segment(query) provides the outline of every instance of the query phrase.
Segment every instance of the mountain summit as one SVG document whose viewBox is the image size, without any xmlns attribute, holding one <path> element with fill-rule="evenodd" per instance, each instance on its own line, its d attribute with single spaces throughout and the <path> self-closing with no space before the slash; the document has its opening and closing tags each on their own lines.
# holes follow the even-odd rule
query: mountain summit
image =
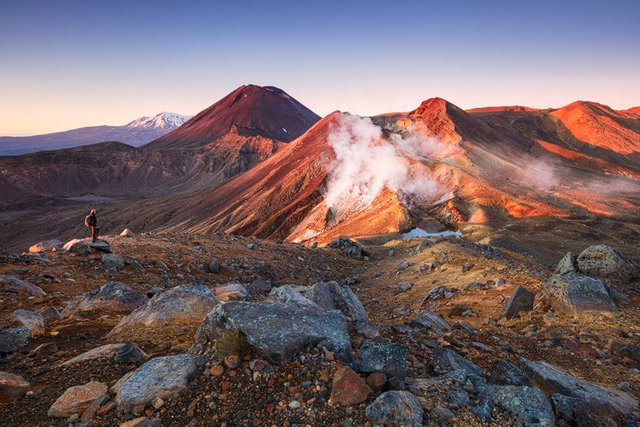
<svg viewBox="0 0 640 427">
<path fill-rule="evenodd" d="M 271 86 L 244 85 L 238 88 L 220 100 L 196 115 L 178 129 L 149 144 L 149 148 L 193 148 L 206 145 L 217 140 L 230 133 L 236 133 L 243 136 L 257 136 L 281 142 L 288 142 L 298 137 L 321 118 L 320 117 L 282 90 Z"/>
</svg>

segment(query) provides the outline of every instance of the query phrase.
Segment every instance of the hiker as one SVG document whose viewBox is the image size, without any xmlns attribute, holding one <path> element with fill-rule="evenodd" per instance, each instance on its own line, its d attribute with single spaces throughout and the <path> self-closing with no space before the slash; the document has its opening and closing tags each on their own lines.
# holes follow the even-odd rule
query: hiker
<svg viewBox="0 0 640 427">
<path fill-rule="evenodd" d="M 92 209 L 89 215 L 85 217 L 85 224 L 86 226 L 91 228 L 91 232 L 92 244 L 93 242 L 94 244 L 97 239 L 99 232 L 99 228 L 97 228 L 97 220 L 96 213 L 95 209 Z"/>
</svg>

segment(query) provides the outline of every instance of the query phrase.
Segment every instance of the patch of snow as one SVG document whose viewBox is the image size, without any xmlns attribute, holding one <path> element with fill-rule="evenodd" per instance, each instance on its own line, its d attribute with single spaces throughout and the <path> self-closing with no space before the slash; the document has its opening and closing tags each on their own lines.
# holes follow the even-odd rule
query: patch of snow
<svg viewBox="0 0 640 427">
<path fill-rule="evenodd" d="M 137 128 L 158 129 L 174 129 L 180 126 L 192 117 L 175 113 L 167 112 L 163 112 L 151 117 L 141 117 L 127 124 L 125 127 L 131 129 Z"/>
<path fill-rule="evenodd" d="M 289 133 L 288 132 L 284 127 L 282 128 L 285 133 Z"/>
<path fill-rule="evenodd" d="M 428 232 L 418 227 L 413 229 L 408 232 L 401 235 L 403 239 L 407 239 L 406 240 L 417 237 L 452 237 L 450 236 L 457 237 L 461 237 L 462 233 L 459 231 L 446 230 L 441 232 Z"/>
</svg>

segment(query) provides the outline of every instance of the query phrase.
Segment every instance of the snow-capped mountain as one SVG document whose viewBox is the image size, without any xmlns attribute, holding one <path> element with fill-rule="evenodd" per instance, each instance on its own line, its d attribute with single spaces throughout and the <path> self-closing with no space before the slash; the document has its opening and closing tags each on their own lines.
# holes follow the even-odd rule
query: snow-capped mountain
<svg viewBox="0 0 640 427">
<path fill-rule="evenodd" d="M 163 112 L 151 117 L 141 117 L 121 126 L 111 126 L 105 125 L 80 128 L 62 132 L 22 137 L 0 137 L 0 155 L 17 155 L 35 152 L 69 148 L 108 141 L 117 141 L 137 147 L 148 143 L 181 126 L 190 116 L 167 112 Z"/>
</svg>

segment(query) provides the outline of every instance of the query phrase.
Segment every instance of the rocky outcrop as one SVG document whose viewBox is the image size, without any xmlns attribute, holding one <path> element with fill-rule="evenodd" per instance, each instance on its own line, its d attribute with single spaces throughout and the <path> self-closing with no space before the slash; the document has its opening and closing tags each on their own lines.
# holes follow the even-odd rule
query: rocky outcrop
<svg viewBox="0 0 640 427">
<path fill-rule="evenodd" d="M 64 315 L 68 316 L 81 313 L 89 313 L 98 312 L 102 314 L 106 312 L 117 313 L 129 313 L 145 304 L 146 298 L 140 293 L 135 291 L 125 284 L 120 282 L 110 281 L 98 289 L 93 290 L 82 295 L 77 299 L 68 303 L 65 308 Z"/>
<path fill-rule="evenodd" d="M 375 425 L 398 426 L 422 426 L 423 423 L 424 411 L 421 404 L 413 394 L 407 391 L 389 391 L 382 394 L 371 404 L 365 409 L 365 418 L 370 421 Z"/>
<path fill-rule="evenodd" d="M 51 250 L 60 248 L 63 243 L 59 240 L 55 239 L 53 240 L 49 240 L 40 242 L 33 245 L 28 249 L 28 253 L 39 253 L 51 251 Z"/>
<path fill-rule="evenodd" d="M 5 372 L 0 372 L 0 404 L 8 403 L 12 403 L 24 396 L 26 392 L 30 390 L 30 384 L 21 376 Z"/>
<path fill-rule="evenodd" d="M 444 347 L 436 347 L 432 353 L 432 365 L 436 374 L 445 374 L 452 371 L 463 369 L 471 374 L 479 377 L 483 377 L 483 372 L 481 368 L 468 360 L 455 351 Z"/>
<path fill-rule="evenodd" d="M 158 357 L 150 360 L 134 371 L 127 374 L 118 381 L 111 389 L 116 395 L 116 402 L 120 410 L 130 410 L 136 406 L 150 404 L 154 399 L 159 398 L 165 400 L 174 396 L 184 389 L 187 385 L 201 370 L 204 366 L 204 362 L 200 357 L 187 354 L 181 354 L 172 356 Z"/>
<path fill-rule="evenodd" d="M 301 292 L 305 292 L 306 287 L 290 285 L 285 285 L 273 288 L 269 293 L 269 298 L 280 303 L 294 303 L 301 306 L 305 306 L 317 309 L 323 309 L 318 304 L 303 296 Z"/>
<path fill-rule="evenodd" d="M 42 315 L 37 312 L 21 309 L 15 311 L 11 314 L 10 319 L 11 321 L 19 323 L 30 331 L 32 336 L 39 336 L 44 335 L 45 331 L 45 324 L 44 319 Z"/>
<path fill-rule="evenodd" d="M 358 259 L 362 260 L 368 258 L 369 254 L 361 245 L 354 241 L 346 237 L 339 237 L 339 238 L 331 242 L 326 246 L 338 249 L 344 253 L 351 258 Z"/>
<path fill-rule="evenodd" d="M 443 318 L 438 314 L 434 312 L 427 310 L 421 310 L 416 318 L 412 319 L 410 323 L 411 326 L 417 328 L 423 328 L 431 331 L 438 335 L 442 333 L 451 329 L 451 325 Z"/>
<path fill-rule="evenodd" d="M 65 418 L 81 413 L 89 407 L 95 400 L 102 398 L 106 395 L 108 390 L 106 384 L 99 382 L 93 381 L 83 385 L 72 387 L 66 390 L 63 395 L 59 397 L 49 409 L 47 414 L 51 417 L 56 417 Z"/>
<path fill-rule="evenodd" d="M 603 279 L 611 279 L 625 282 L 638 277 L 638 268 L 631 262 L 624 258 L 621 253 L 607 245 L 594 245 L 589 247 L 577 256 L 575 263 L 577 270 L 586 275 Z"/>
<path fill-rule="evenodd" d="M 567 252 L 567 253 L 562 259 L 557 266 L 554 272 L 556 274 L 564 275 L 572 272 L 576 272 L 576 255 L 571 252 Z"/>
<path fill-rule="evenodd" d="M 582 417 L 588 417 L 584 412 L 596 413 L 601 425 L 618 425 L 630 420 L 636 420 L 634 413 L 640 410 L 639 402 L 625 392 L 594 384 L 572 376 L 565 371 L 546 362 L 533 362 L 522 357 L 521 361 L 528 376 L 541 388 L 549 393 L 569 397 L 575 400 L 569 400 L 555 395 L 554 400 L 564 404 L 564 410 L 559 414 L 563 417 L 569 417 L 569 422 L 576 422 Z M 566 410 L 568 406 L 574 407 L 571 411 Z"/>
<path fill-rule="evenodd" d="M 491 383 L 501 385 L 531 386 L 531 382 L 522 369 L 506 360 L 497 360 L 492 365 L 488 373 L 488 377 Z"/>
<path fill-rule="evenodd" d="M 67 242 L 63 245 L 62 249 L 68 252 L 77 254 L 85 256 L 93 252 L 103 252 L 110 253 L 111 251 L 110 244 L 103 240 L 97 240 L 93 243 L 89 237 L 85 239 L 73 239 Z"/>
<path fill-rule="evenodd" d="M 46 292 L 39 287 L 29 282 L 10 275 L 0 275 L 0 284 L 2 285 L 5 292 L 14 293 L 22 293 L 35 296 L 46 296 Z"/>
<path fill-rule="evenodd" d="M 541 297 L 550 305 L 552 309 L 558 313 L 568 315 L 578 315 L 587 312 L 612 312 L 618 310 L 615 304 L 612 300 L 603 282 L 599 280 L 573 272 L 562 275 L 556 274 L 544 283 Z"/>
<path fill-rule="evenodd" d="M 198 324 L 215 306 L 217 301 L 212 292 L 205 285 L 192 286 L 182 285 L 156 295 L 143 306 L 139 308 L 121 320 L 108 335 L 113 336 L 130 328 L 140 327 L 145 328 L 156 328 L 171 324 Z"/>
<path fill-rule="evenodd" d="M 344 361 L 351 361 L 351 344 L 346 323 L 341 313 L 336 310 L 325 311 L 292 303 L 276 303 L 266 301 L 262 302 L 231 302 L 218 304 L 204 319 L 196 334 L 196 341 L 202 345 L 215 343 L 226 331 L 239 327 L 248 342 L 258 354 L 275 363 L 282 363 L 290 360 L 301 350 L 309 346 L 322 345 L 335 352 L 338 357 Z"/>
<path fill-rule="evenodd" d="M 510 298 L 505 305 L 501 313 L 501 317 L 511 319 L 518 316 L 522 312 L 530 312 L 533 308 L 535 296 L 536 295 L 521 286 L 517 286 L 513 292 Z"/>
</svg>

